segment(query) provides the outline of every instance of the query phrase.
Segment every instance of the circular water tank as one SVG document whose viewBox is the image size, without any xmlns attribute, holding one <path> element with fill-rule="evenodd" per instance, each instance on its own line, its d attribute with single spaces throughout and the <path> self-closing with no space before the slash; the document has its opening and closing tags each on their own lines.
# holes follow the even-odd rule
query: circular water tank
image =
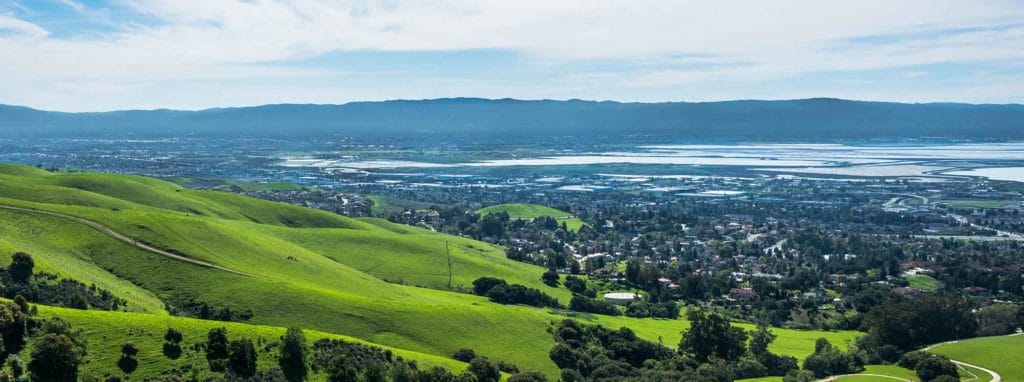
<svg viewBox="0 0 1024 382">
<path fill-rule="evenodd" d="M 605 301 L 613 304 L 622 305 L 627 305 L 641 298 L 641 296 L 635 293 L 627 292 L 614 292 L 612 293 L 608 293 L 603 296 Z"/>
</svg>

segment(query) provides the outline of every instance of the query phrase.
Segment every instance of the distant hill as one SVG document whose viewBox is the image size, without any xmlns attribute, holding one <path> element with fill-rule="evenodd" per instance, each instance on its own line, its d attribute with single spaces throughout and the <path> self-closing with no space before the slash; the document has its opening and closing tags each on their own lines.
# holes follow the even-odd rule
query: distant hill
<svg viewBox="0 0 1024 382">
<path fill-rule="evenodd" d="M 567 212 L 542 205 L 517 203 L 515 204 L 504 204 L 489 206 L 475 211 L 477 214 L 484 215 L 503 212 L 508 214 L 511 219 L 535 219 L 541 217 L 548 217 L 556 219 L 560 225 L 564 223 L 567 229 L 571 231 L 578 232 L 586 223 Z"/>
<path fill-rule="evenodd" d="M 16 106 L 0 106 L 0 137 L 91 137 L 96 136 L 165 137 L 186 135 L 228 137 L 294 137 L 340 135 L 368 138 L 437 137 L 483 141 L 527 142 L 558 137 L 612 141 L 627 136 L 639 140 L 704 140 L 827 141 L 861 139 L 941 138 L 958 139 L 1024 139 L 1024 105 L 983 105 L 944 103 L 914 104 L 854 101 L 828 98 L 775 101 L 744 100 L 717 102 L 624 103 L 614 102 L 454 98 L 412 101 L 356 102 L 340 105 L 289 104 L 187 111 L 162 110 L 85 113 L 51 112 Z"/>
</svg>

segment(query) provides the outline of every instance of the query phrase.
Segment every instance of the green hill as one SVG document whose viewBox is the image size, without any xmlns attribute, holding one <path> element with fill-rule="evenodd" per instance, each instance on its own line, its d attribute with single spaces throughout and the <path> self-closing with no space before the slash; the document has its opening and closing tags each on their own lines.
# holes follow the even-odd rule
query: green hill
<svg viewBox="0 0 1024 382">
<path fill-rule="evenodd" d="M 120 239 L 84 223 L 37 212 L 0 208 L 0 252 L 4 257 L 17 250 L 33 254 L 38 269 L 99 286 L 128 301 L 128 310 L 167 319 L 164 303 L 175 305 L 189 299 L 254 314 L 248 323 L 281 327 L 296 326 L 328 333 L 337 333 L 400 349 L 444 357 L 461 348 L 473 348 L 478 354 L 516 363 L 523 370 L 537 370 L 553 375 L 558 371 L 546 355 L 554 343 L 547 330 L 551 322 L 563 317 L 544 309 L 496 304 L 477 296 L 456 292 L 479 276 L 494 276 L 543 290 L 567 302 L 568 291 L 543 285 L 539 278 L 544 269 L 504 259 L 501 249 L 484 243 L 373 219 L 353 219 L 320 211 L 219 192 L 187 190 L 170 183 L 141 177 L 103 174 L 53 174 L 21 166 L 0 166 L 0 205 L 64 214 L 100 224 L 126 238 Z M 592 316 L 586 321 L 611 327 L 630 326 L 645 338 L 672 346 L 688 323 L 683 320 L 661 320 Z M 801 357 L 812 352 L 814 339 L 823 335 L 835 344 L 854 337 L 856 332 L 802 332 L 779 329 L 776 351 Z M 452 258 L 452 290 L 448 289 L 447 254 Z"/>
<path fill-rule="evenodd" d="M 952 359 L 993 370 L 999 374 L 1003 381 L 1024 381 L 1024 351 L 1024 335 L 1008 335 L 1010 336 L 983 337 L 942 344 L 931 348 L 929 352 L 944 355 Z M 988 374 L 981 374 L 982 380 L 987 380 Z"/>
<path fill-rule="evenodd" d="M 503 212 L 508 214 L 510 218 L 517 219 L 535 219 L 541 217 L 548 217 L 556 219 L 560 225 L 564 223 L 568 230 L 576 232 L 586 223 L 572 215 L 571 213 L 541 205 L 531 204 L 513 203 L 515 204 L 503 204 L 486 207 L 476 211 L 477 214 L 483 215 Z"/>
</svg>

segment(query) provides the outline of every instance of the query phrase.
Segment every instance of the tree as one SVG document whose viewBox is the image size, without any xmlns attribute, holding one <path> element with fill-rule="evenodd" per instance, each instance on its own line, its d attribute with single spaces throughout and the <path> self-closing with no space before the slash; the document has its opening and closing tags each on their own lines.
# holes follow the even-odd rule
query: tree
<svg viewBox="0 0 1024 382">
<path fill-rule="evenodd" d="M 31 360 L 28 366 L 32 381 L 41 382 L 55 382 L 72 381 L 77 379 L 78 367 L 81 361 L 75 345 L 67 336 L 58 334 L 48 333 L 37 339 L 31 352 Z"/>
<path fill-rule="evenodd" d="M 126 342 L 121 345 L 121 352 L 123 357 L 133 357 L 139 353 L 139 349 L 136 345 L 131 342 Z"/>
<path fill-rule="evenodd" d="M 499 285 L 508 284 L 505 280 L 497 278 L 489 277 L 482 277 L 473 281 L 474 290 L 474 294 L 482 296 L 486 295 L 490 290 Z"/>
<path fill-rule="evenodd" d="M 920 360 L 914 369 L 916 373 L 923 382 L 931 382 L 941 376 L 949 376 L 954 377 L 958 376 L 957 366 L 946 357 L 937 355 L 933 355 Z"/>
<path fill-rule="evenodd" d="M 477 380 L 480 382 L 499 382 L 501 375 L 499 368 L 496 365 L 485 358 L 477 357 L 471 361 L 466 370 L 476 376 Z"/>
<path fill-rule="evenodd" d="M 208 333 L 205 351 L 206 358 L 210 365 L 212 371 L 224 371 L 223 361 L 229 357 L 227 331 L 224 327 L 211 329 Z"/>
<path fill-rule="evenodd" d="M 138 367 L 138 361 L 134 357 L 138 354 L 139 348 L 131 342 L 126 342 L 121 345 L 121 351 L 122 355 L 118 361 L 119 368 L 126 373 L 131 373 Z"/>
<path fill-rule="evenodd" d="M 456 351 L 452 356 L 453 359 L 458 360 L 464 362 L 469 362 L 473 359 L 478 357 L 474 350 L 466 348 L 461 348 Z"/>
<path fill-rule="evenodd" d="M 257 356 L 254 345 L 250 340 L 244 338 L 236 341 L 231 341 L 228 347 L 229 354 L 227 367 L 236 377 L 247 378 L 254 376 L 257 370 Z"/>
<path fill-rule="evenodd" d="M 556 271 L 552 270 L 548 270 L 542 274 L 542 279 L 545 284 L 554 287 L 558 285 L 560 277 Z"/>
<path fill-rule="evenodd" d="M 749 350 L 755 356 L 768 353 L 768 346 L 778 337 L 764 325 L 758 325 L 757 329 L 751 335 Z"/>
<path fill-rule="evenodd" d="M 819 338 L 815 344 L 815 352 L 804 359 L 803 369 L 813 372 L 816 378 L 822 378 L 833 375 L 846 374 L 857 372 L 860 368 L 854 356 L 835 347 L 824 338 Z"/>
<path fill-rule="evenodd" d="M 998 304 L 986 306 L 978 310 L 976 314 L 978 318 L 979 324 L 977 332 L 977 336 L 995 336 L 1013 333 L 1017 328 L 1018 324 L 1017 319 L 1018 307 L 1011 304 Z"/>
<path fill-rule="evenodd" d="M 34 265 L 34 261 L 30 255 L 22 252 L 17 252 L 12 255 L 12 259 L 8 271 L 15 282 L 24 283 L 28 282 L 33 273 Z"/>
<path fill-rule="evenodd" d="M 868 337 L 875 346 L 890 344 L 902 350 L 909 350 L 921 345 L 973 337 L 977 331 L 978 323 L 972 312 L 973 307 L 971 302 L 959 296 L 953 295 L 925 295 L 910 299 L 893 299 L 874 307 L 864 319 L 864 325 L 868 327 Z"/>
<path fill-rule="evenodd" d="M 172 328 L 168 328 L 164 334 L 164 338 L 167 343 L 175 345 L 179 345 L 183 340 L 183 334 L 179 330 Z"/>
<path fill-rule="evenodd" d="M 700 362 L 706 362 L 713 357 L 729 361 L 735 360 L 743 354 L 746 348 L 747 332 L 741 328 L 731 326 L 727 318 L 714 313 L 707 313 L 698 309 L 694 309 L 687 312 L 687 317 L 691 322 L 691 328 L 683 333 L 679 346 L 680 352 L 691 355 Z"/>
<path fill-rule="evenodd" d="M 307 356 L 308 350 L 304 333 L 300 328 L 294 327 L 288 329 L 282 339 L 278 361 L 281 368 L 288 380 L 293 382 L 303 380 L 308 373 Z"/>
<path fill-rule="evenodd" d="M 27 318 L 23 311 L 16 305 L 12 303 L 5 304 L 0 302 L 0 334 L 2 341 L 0 344 L 0 351 L 4 354 L 12 354 L 16 353 L 22 349 L 25 343 L 26 325 Z"/>
</svg>

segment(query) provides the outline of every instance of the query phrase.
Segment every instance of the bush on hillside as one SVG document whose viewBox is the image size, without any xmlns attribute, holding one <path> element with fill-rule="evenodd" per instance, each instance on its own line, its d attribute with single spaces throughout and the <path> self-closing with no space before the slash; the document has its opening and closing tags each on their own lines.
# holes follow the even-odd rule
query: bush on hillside
<svg viewBox="0 0 1024 382">
<path fill-rule="evenodd" d="M 580 295 L 574 295 L 570 301 L 569 309 L 575 311 L 600 314 L 611 315 L 616 316 L 622 314 L 615 305 L 605 301 L 590 298 Z"/>
</svg>

